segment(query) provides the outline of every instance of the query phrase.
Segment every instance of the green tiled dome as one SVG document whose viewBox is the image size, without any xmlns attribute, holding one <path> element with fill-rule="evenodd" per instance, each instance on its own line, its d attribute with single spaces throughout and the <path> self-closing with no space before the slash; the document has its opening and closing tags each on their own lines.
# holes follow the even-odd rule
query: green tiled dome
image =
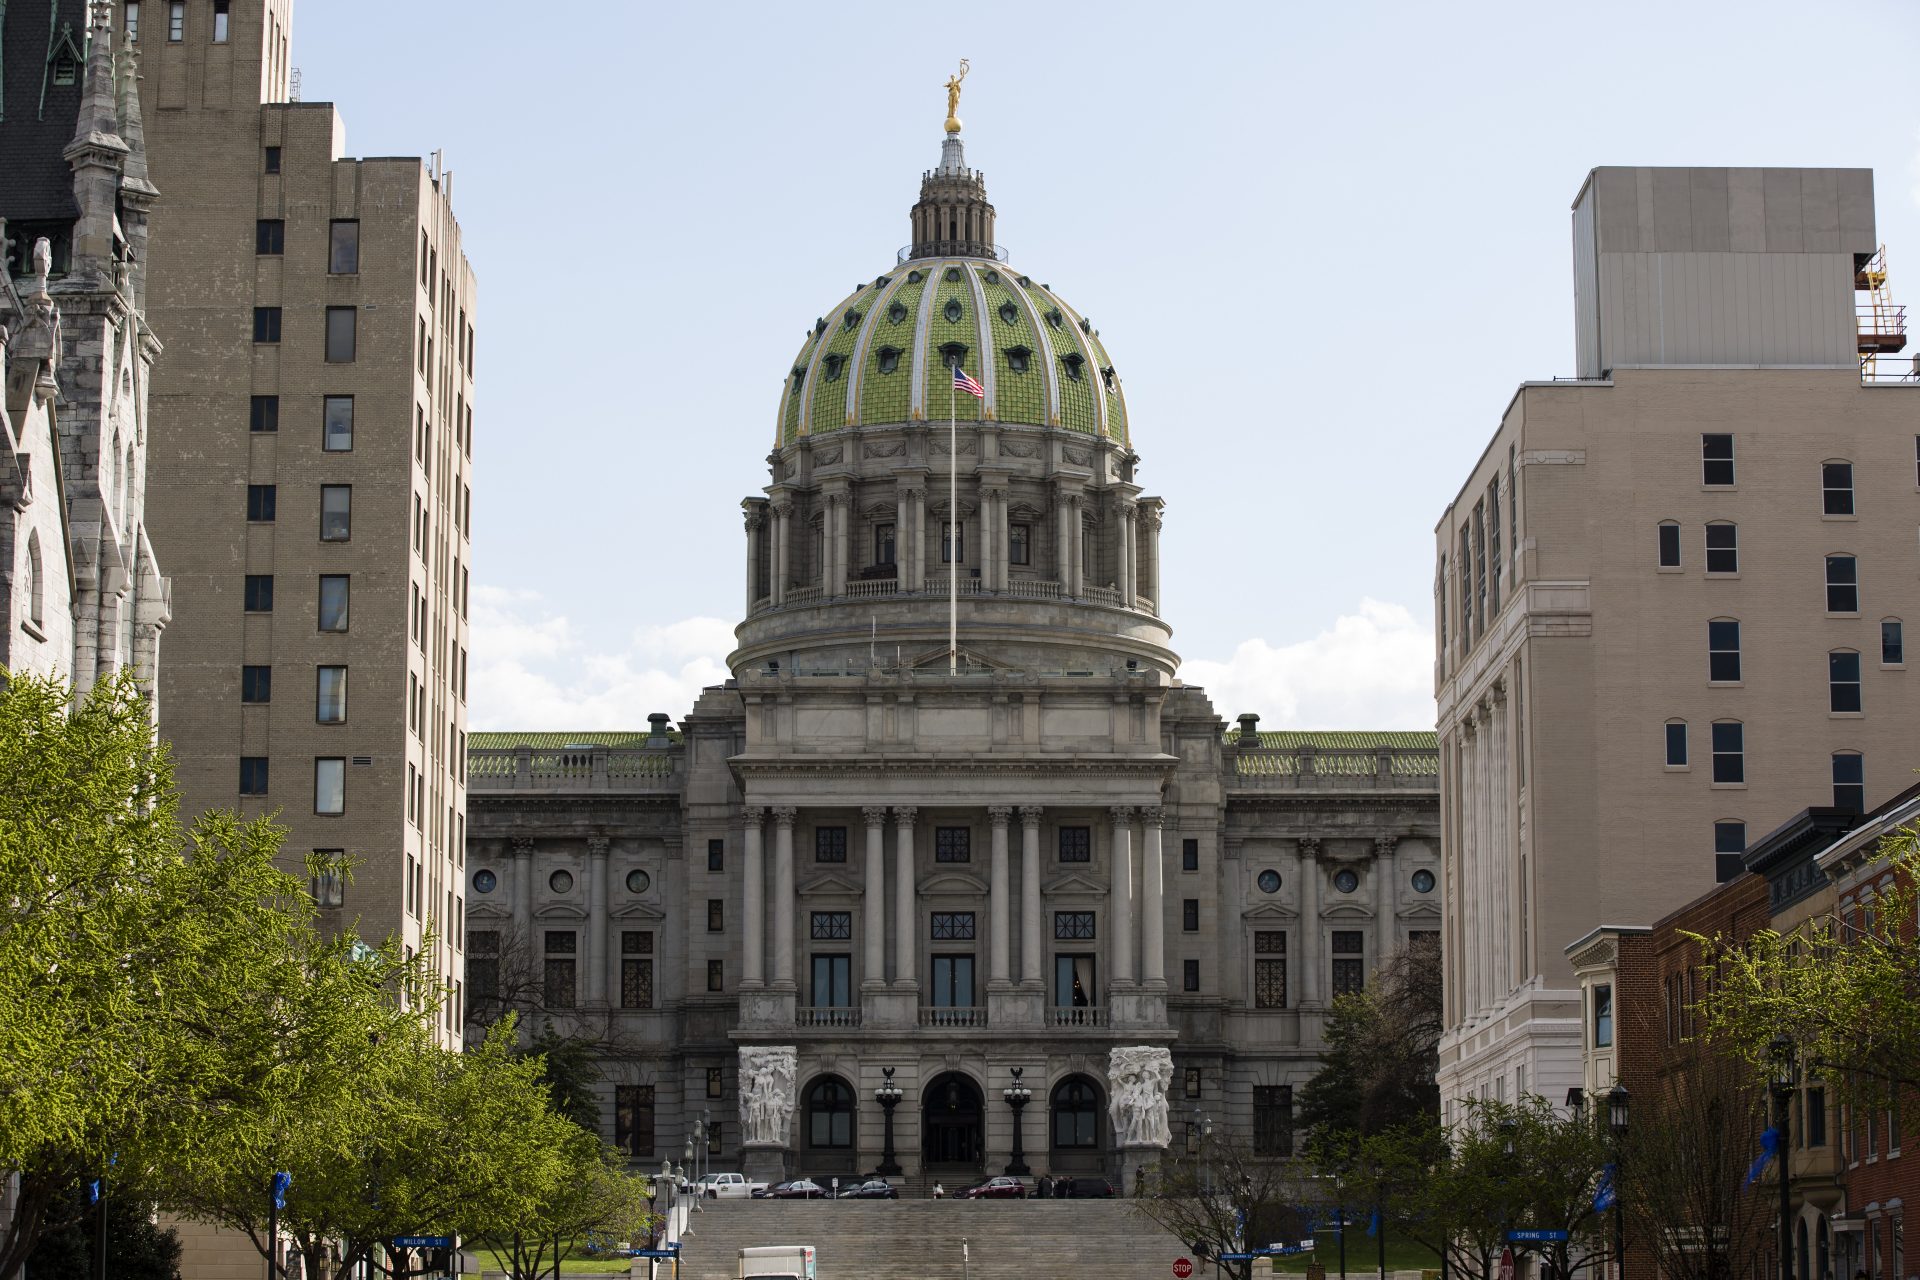
<svg viewBox="0 0 1920 1280">
<path fill-rule="evenodd" d="M 816 321 L 785 379 L 777 419 L 777 446 L 851 426 L 876 426 L 945 420 L 949 401 L 948 353 L 959 352 L 963 368 L 987 388 L 984 401 L 960 393 L 957 403 L 959 420 L 1057 428 L 1129 443 L 1124 395 L 1111 361 L 1093 325 L 1047 287 L 991 258 L 934 257 L 912 260 L 862 286 Z"/>
</svg>

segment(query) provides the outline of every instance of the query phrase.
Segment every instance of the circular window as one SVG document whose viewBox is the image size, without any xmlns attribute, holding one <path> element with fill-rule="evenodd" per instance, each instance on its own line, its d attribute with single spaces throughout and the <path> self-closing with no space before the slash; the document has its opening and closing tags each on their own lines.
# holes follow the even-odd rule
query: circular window
<svg viewBox="0 0 1920 1280">
<path fill-rule="evenodd" d="M 1435 875 L 1429 870 L 1421 869 L 1414 872 L 1411 878 L 1411 883 L 1415 891 L 1423 894 L 1431 892 L 1435 886 Z"/>
<path fill-rule="evenodd" d="M 644 894 L 649 888 L 651 883 L 649 874 L 645 870 L 636 869 L 629 872 L 626 878 L 626 884 L 629 891 L 635 894 Z"/>
<path fill-rule="evenodd" d="M 574 878 L 570 872 L 563 870 L 556 870 L 549 878 L 549 886 L 553 892 L 562 894 L 570 892 L 574 884 Z"/>
<path fill-rule="evenodd" d="M 495 873 L 487 869 L 480 869 L 475 872 L 472 879 L 472 885 L 475 891 L 480 894 L 489 894 L 497 888 L 498 879 Z"/>
<path fill-rule="evenodd" d="M 1267 869 L 1260 872 L 1257 878 L 1257 885 L 1262 892 L 1270 894 L 1277 892 L 1281 886 L 1281 877 L 1278 871 L 1271 869 Z"/>
<path fill-rule="evenodd" d="M 1340 893 L 1352 893 L 1357 890 L 1359 883 L 1358 875 L 1350 869 L 1344 869 L 1336 873 L 1333 884 Z"/>
</svg>

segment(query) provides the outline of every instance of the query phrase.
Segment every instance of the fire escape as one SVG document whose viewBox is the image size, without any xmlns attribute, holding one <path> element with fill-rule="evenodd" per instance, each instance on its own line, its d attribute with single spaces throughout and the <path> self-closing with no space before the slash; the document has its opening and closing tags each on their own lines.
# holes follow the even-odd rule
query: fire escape
<svg viewBox="0 0 1920 1280">
<path fill-rule="evenodd" d="M 1860 355 L 1863 381 L 1874 381 L 1881 377 L 1878 368 L 1878 357 L 1902 352 L 1907 344 L 1905 306 L 1894 304 L 1887 286 L 1886 249 L 1883 245 L 1872 255 L 1856 255 L 1855 273 L 1857 348 Z M 1890 370 L 1888 376 L 1901 380 L 1920 379 L 1920 359 L 1906 369 Z"/>
</svg>

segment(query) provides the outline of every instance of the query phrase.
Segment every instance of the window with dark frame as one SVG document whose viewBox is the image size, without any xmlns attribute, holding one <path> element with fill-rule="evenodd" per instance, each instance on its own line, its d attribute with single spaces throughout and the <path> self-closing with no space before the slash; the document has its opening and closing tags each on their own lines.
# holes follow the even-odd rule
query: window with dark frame
<svg viewBox="0 0 1920 1280">
<path fill-rule="evenodd" d="M 1091 911 L 1055 911 L 1054 916 L 1054 937 L 1058 940 L 1091 940 L 1095 938 L 1095 913 Z"/>
<path fill-rule="evenodd" d="M 1823 514 L 1831 516 L 1855 515 L 1853 467 L 1849 461 L 1822 463 L 1822 485 Z"/>
<path fill-rule="evenodd" d="M 1831 613 L 1859 613 L 1859 596 L 1856 558 L 1851 555 L 1841 554 L 1825 556 L 1826 579 L 1826 612 Z"/>
<path fill-rule="evenodd" d="M 810 939 L 815 940 L 852 940 L 851 912 L 831 911 L 816 911 L 810 913 Z"/>
<path fill-rule="evenodd" d="M 1198 898 L 1187 898 L 1182 900 L 1182 927 L 1184 932 L 1197 932 L 1200 927 L 1200 903 Z"/>
<path fill-rule="evenodd" d="M 1881 622 L 1881 664 L 1886 665 L 1904 665 L 1903 629 L 1902 621 L 1895 619 L 1888 619 Z"/>
<path fill-rule="evenodd" d="M 186 7 L 185 0 L 169 0 L 168 43 L 177 43 L 183 41 L 184 35 L 185 11 Z"/>
<path fill-rule="evenodd" d="M 1711 574 L 1732 574 L 1738 572 L 1737 526 L 1731 522 L 1715 522 L 1705 525 L 1705 559 L 1706 571 Z"/>
<path fill-rule="evenodd" d="M 281 148 L 277 146 L 266 146 L 264 150 L 264 172 L 268 174 L 279 174 L 281 170 Z"/>
<path fill-rule="evenodd" d="M 1182 871 L 1199 871 L 1199 840 L 1195 838 L 1183 838 L 1182 843 Z"/>
<path fill-rule="evenodd" d="M 935 862 L 940 863 L 970 863 L 970 829 L 965 827 L 938 827 L 935 831 Z"/>
<path fill-rule="evenodd" d="M 707 963 L 707 991 L 712 992 L 724 992 L 724 975 L 723 962 L 718 959 L 710 959 Z"/>
<path fill-rule="evenodd" d="M 1336 996 L 1343 994 L 1358 994 L 1364 989 L 1364 931 L 1335 930 L 1332 934 L 1331 950 L 1332 962 L 1332 994 Z"/>
<path fill-rule="evenodd" d="M 356 361 L 357 355 L 357 306 L 328 306 L 326 310 L 325 349 L 325 361 L 331 363 L 343 363 Z"/>
<path fill-rule="evenodd" d="M 976 916 L 974 912 L 933 912 L 930 917 L 930 939 L 937 941 L 976 940 Z"/>
<path fill-rule="evenodd" d="M 621 934 L 621 1007 L 632 1009 L 651 1009 L 654 1005 L 654 972 L 653 968 L 654 936 L 651 931 L 623 930 Z"/>
<path fill-rule="evenodd" d="M 271 667 L 266 665 L 245 665 L 242 669 L 242 683 L 241 700 L 243 704 L 262 704 L 271 702 Z"/>
<path fill-rule="evenodd" d="M 1269 931 L 1264 930 L 1255 932 L 1254 941 L 1255 962 L 1254 966 L 1255 1008 L 1276 1009 L 1287 1007 L 1287 987 L 1286 932 L 1277 930 Z"/>
<path fill-rule="evenodd" d="M 228 42 L 230 31 L 230 0 L 214 0 L 213 15 L 212 43 L 221 44 Z"/>
<path fill-rule="evenodd" d="M 941 563 L 966 563 L 964 532 L 964 523 L 959 527 L 957 537 L 954 525 L 950 522 L 942 522 Z"/>
<path fill-rule="evenodd" d="M 262 796 L 268 794 L 268 784 L 269 770 L 267 757 L 243 757 L 239 758 L 239 794 L 243 796 Z"/>
<path fill-rule="evenodd" d="M 1253 1089 L 1254 1155 L 1262 1157 L 1291 1157 L 1294 1152 L 1293 1110 L 1292 1086 L 1255 1085 Z"/>
<path fill-rule="evenodd" d="M 278 432 L 278 395 L 255 395 L 250 398 L 249 431 L 256 433 L 269 433 Z"/>
<path fill-rule="evenodd" d="M 1592 1045 L 1596 1048 L 1610 1047 L 1613 1043 L 1613 1024 L 1612 987 L 1606 983 L 1592 987 Z"/>
<path fill-rule="evenodd" d="M 1188 992 L 1198 992 L 1200 988 L 1200 963 L 1198 959 L 1189 958 L 1183 960 L 1183 989 Z"/>
<path fill-rule="evenodd" d="M 499 998 L 500 980 L 500 935 L 498 931 L 473 929 L 467 932 L 466 943 L 467 958 L 466 975 L 469 1008 L 475 1017 L 484 1018 L 489 1014 L 488 1004 Z"/>
<path fill-rule="evenodd" d="M 706 1097 L 710 1099 L 717 1099 L 723 1097 L 723 1067 L 707 1067 L 705 1071 L 706 1091 Z"/>
<path fill-rule="evenodd" d="M 709 898 L 707 904 L 707 932 L 724 932 L 725 900 L 721 898 Z"/>
<path fill-rule="evenodd" d="M 1856 813 L 1864 812 L 1864 760 L 1862 754 L 1850 752 L 1833 753 L 1831 764 L 1834 807 Z"/>
<path fill-rule="evenodd" d="M 820 863 L 845 863 L 847 859 L 847 828 L 843 826 L 817 827 L 815 831 L 815 862 Z"/>
<path fill-rule="evenodd" d="M 1857 713 L 1862 711 L 1861 676 L 1860 654 L 1846 649 L 1829 652 L 1829 699 L 1830 713 Z"/>
<path fill-rule="evenodd" d="M 244 589 L 244 610 L 248 612 L 269 613 L 273 611 L 273 575 L 246 575 Z"/>
<path fill-rule="evenodd" d="M 360 225 L 358 220 L 336 220 L 330 222 L 328 274 L 357 274 L 359 269 L 359 239 Z"/>
<path fill-rule="evenodd" d="M 351 536 L 351 485 L 322 485 L 321 490 L 321 518 L 320 541 L 349 541 Z"/>
<path fill-rule="evenodd" d="M 350 609 L 350 575 L 319 575 L 318 587 L 317 630 L 328 633 L 343 633 L 349 631 Z"/>
<path fill-rule="evenodd" d="M 709 838 L 707 846 L 707 870 L 711 873 L 719 873 L 724 871 L 725 838 Z"/>
<path fill-rule="evenodd" d="M 631 1160 L 650 1159 L 655 1153 L 655 1087 L 651 1085 L 615 1085 L 614 1146 Z"/>
<path fill-rule="evenodd" d="M 281 342 L 282 310 L 278 307 L 256 306 L 253 310 L 253 342 L 257 344 L 275 344 Z"/>
<path fill-rule="evenodd" d="M 895 533 L 895 525 L 891 522 L 875 524 L 873 531 L 873 563 L 877 566 L 889 566 L 896 564 Z"/>
<path fill-rule="evenodd" d="M 248 522 L 263 523 L 273 522 L 276 518 L 277 496 L 276 485 L 249 485 L 247 492 L 247 518 Z"/>
<path fill-rule="evenodd" d="M 1709 682 L 1729 683 L 1738 682 L 1742 679 L 1741 668 L 1740 622 L 1730 619 L 1717 619 L 1709 621 Z"/>
<path fill-rule="evenodd" d="M 280 219 L 257 219 L 256 224 L 256 256 L 277 256 L 284 254 L 284 242 L 285 222 Z"/>
<path fill-rule="evenodd" d="M 1734 438 L 1732 434 L 1702 434 L 1703 484 L 1709 486 L 1732 486 L 1735 482 L 1734 455 Z"/>
<path fill-rule="evenodd" d="M 344 814 L 345 770 L 345 759 L 341 757 L 321 757 L 314 760 L 314 787 L 315 793 L 314 810 L 315 814 L 336 816 Z"/>
<path fill-rule="evenodd" d="M 1008 526 L 1008 558 L 1011 565 L 1027 566 L 1030 562 L 1031 550 L 1031 526 L 1026 523 L 1013 523 Z"/>
<path fill-rule="evenodd" d="M 323 398 L 323 428 L 322 449 L 326 452 L 342 452 L 351 451 L 353 444 L 354 420 L 354 397 L 349 395 L 328 395 Z"/>
<path fill-rule="evenodd" d="M 563 1009 L 576 1007 L 577 934 L 570 930 L 546 930 L 544 934 L 543 977 L 543 1004 L 550 1009 Z"/>
<path fill-rule="evenodd" d="M 341 665 L 321 665 L 316 668 L 316 722 L 325 724 L 346 723 L 347 717 L 348 667 Z"/>
<path fill-rule="evenodd" d="M 1089 862 L 1091 857 L 1091 828 L 1082 826 L 1064 826 L 1058 829 L 1058 861 L 1063 862 Z"/>
<path fill-rule="evenodd" d="M 1658 566 L 1664 568 L 1676 568 L 1681 566 L 1682 560 L 1680 524 L 1673 522 L 1663 522 L 1658 527 Z"/>
<path fill-rule="evenodd" d="M 1665 762 L 1668 767 L 1681 767 L 1688 765 L 1687 736 L 1687 724 L 1683 721 L 1671 721 L 1665 725 Z"/>
<path fill-rule="evenodd" d="M 1744 727 L 1741 721 L 1722 721 L 1713 723 L 1711 731 L 1713 776 L 1714 783 L 1744 783 Z"/>
</svg>

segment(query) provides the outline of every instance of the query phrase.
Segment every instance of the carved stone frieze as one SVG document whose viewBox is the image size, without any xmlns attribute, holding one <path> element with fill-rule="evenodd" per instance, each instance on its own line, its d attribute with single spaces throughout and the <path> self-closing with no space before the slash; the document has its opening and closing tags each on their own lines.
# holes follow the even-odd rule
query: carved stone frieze
<svg viewBox="0 0 1920 1280">
<path fill-rule="evenodd" d="M 878 459 L 901 456 L 907 451 L 905 441 L 893 441 L 869 442 L 863 446 L 863 456 L 867 459 Z"/>
</svg>

